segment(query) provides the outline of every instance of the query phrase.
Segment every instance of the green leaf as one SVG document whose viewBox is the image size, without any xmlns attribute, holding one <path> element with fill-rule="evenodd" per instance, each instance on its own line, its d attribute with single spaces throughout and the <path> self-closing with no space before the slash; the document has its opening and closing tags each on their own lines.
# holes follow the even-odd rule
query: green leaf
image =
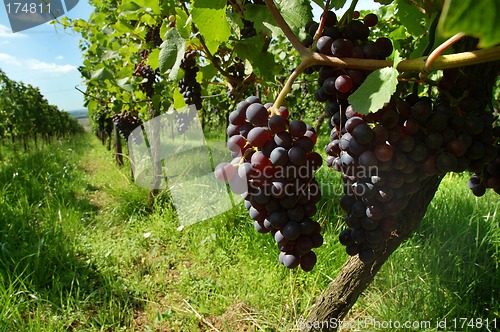
<svg viewBox="0 0 500 332">
<path fill-rule="evenodd" d="M 113 75 L 111 71 L 104 67 L 103 68 L 93 71 L 91 77 L 92 80 L 103 81 L 107 79 L 112 79 L 113 77 Z"/>
<path fill-rule="evenodd" d="M 301 30 L 303 30 L 306 23 L 312 19 L 312 9 L 309 1 L 301 0 L 284 0 L 280 2 L 281 11 L 283 17 L 290 27 L 297 36 Z"/>
<path fill-rule="evenodd" d="M 186 103 L 184 102 L 184 98 L 178 89 L 174 89 L 173 97 L 174 101 L 174 108 L 177 109 L 181 109 L 186 107 Z"/>
<path fill-rule="evenodd" d="M 123 89 L 128 92 L 132 92 L 134 91 L 134 87 L 133 86 L 130 82 L 130 78 L 128 77 L 121 79 L 116 82 L 118 84 L 116 85 L 120 87 Z"/>
<path fill-rule="evenodd" d="M 410 3 L 406 0 L 397 0 L 397 9 L 396 13 L 397 17 L 408 32 L 414 36 L 420 36 L 426 32 L 425 25 L 426 19 L 427 19 L 426 15 L 421 12 L 417 7 Z"/>
<path fill-rule="evenodd" d="M 181 9 L 183 8 L 176 8 L 176 29 L 177 27 L 179 33 L 183 38 L 188 39 L 190 38 L 191 30 L 191 25 L 188 21 L 188 15 Z"/>
<path fill-rule="evenodd" d="M 443 12 L 438 27 L 438 32 L 447 38 L 457 33 L 462 32 L 480 39 L 479 47 L 488 47 L 500 44 L 500 1 L 496 0 L 446 0 L 444 6 Z"/>
<path fill-rule="evenodd" d="M 264 36 L 259 35 L 239 41 L 235 45 L 234 49 L 237 55 L 241 58 L 249 61 L 251 64 L 256 74 L 260 76 L 266 80 L 270 81 L 274 80 L 274 75 L 273 70 L 275 66 L 274 56 L 268 52 L 263 52 L 263 48 L 265 41 Z"/>
<path fill-rule="evenodd" d="M 231 34 L 231 30 L 226 18 L 226 0 L 193 0 L 191 14 L 194 23 L 204 37 L 209 51 L 213 54 L 217 51 L 220 44 L 228 41 Z"/>
<path fill-rule="evenodd" d="M 399 52 L 399 51 L 396 50 L 394 53 L 394 58 L 393 67 L 396 68 L 397 68 L 397 66 L 400 62 L 404 60 L 401 56 Z"/>
<path fill-rule="evenodd" d="M 149 55 L 147 63 L 153 70 L 157 70 L 155 69 L 159 68 L 159 61 L 160 49 L 156 48 L 149 54 Z"/>
<path fill-rule="evenodd" d="M 159 68 L 162 73 L 166 72 L 168 69 L 172 69 L 175 64 L 179 63 L 183 56 L 184 55 L 185 47 L 184 39 L 180 36 L 175 28 L 169 30 L 165 36 L 165 40 L 160 47 L 160 51 L 158 59 Z"/>
<path fill-rule="evenodd" d="M 330 4 L 330 8 L 339 9 L 343 8 L 347 0 L 335 0 Z"/>
<path fill-rule="evenodd" d="M 264 30 L 269 35 L 273 37 L 279 36 L 282 32 L 273 16 L 266 6 L 256 5 L 245 5 L 245 19 L 250 21 L 254 23 L 254 27 L 258 33 Z"/>
<path fill-rule="evenodd" d="M 398 71 L 392 67 L 386 67 L 374 71 L 367 77 L 365 81 L 348 99 L 349 102 L 357 113 L 366 114 L 377 111 L 383 107 L 385 103 L 389 102 L 396 89 L 398 82 Z"/>
<path fill-rule="evenodd" d="M 200 68 L 200 72 L 202 76 L 202 80 L 211 81 L 218 73 L 218 71 L 212 63 L 209 64 L 205 66 L 201 67 Z"/>
</svg>

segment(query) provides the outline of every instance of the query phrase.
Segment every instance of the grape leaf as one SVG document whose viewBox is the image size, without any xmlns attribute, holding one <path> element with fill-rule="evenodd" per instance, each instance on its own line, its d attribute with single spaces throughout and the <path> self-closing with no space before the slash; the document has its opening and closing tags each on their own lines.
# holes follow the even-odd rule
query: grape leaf
<svg viewBox="0 0 500 332">
<path fill-rule="evenodd" d="M 161 44 L 160 48 L 160 52 L 158 58 L 158 64 L 161 72 L 163 73 L 172 68 L 175 67 L 174 65 L 178 64 L 184 55 L 185 47 L 184 39 L 180 36 L 175 28 L 170 29 L 165 36 L 165 41 Z"/>
<path fill-rule="evenodd" d="M 275 63 L 273 55 L 268 52 L 263 51 L 265 40 L 263 36 L 259 34 L 259 35 L 239 41 L 237 43 L 234 48 L 235 52 L 239 55 L 237 56 L 241 58 L 249 61 L 257 74 L 266 80 L 271 81 L 274 79 L 274 75 L 273 70 L 275 67 Z"/>
<path fill-rule="evenodd" d="M 330 8 L 339 9 L 343 8 L 347 0 L 335 0 L 330 4 Z"/>
<path fill-rule="evenodd" d="M 220 44 L 228 41 L 231 34 L 231 30 L 226 18 L 226 0 L 194 0 L 192 5 L 193 7 L 191 11 L 192 20 L 201 33 L 205 38 L 208 50 L 213 54 L 216 52 Z"/>
<path fill-rule="evenodd" d="M 158 67 L 159 69 L 159 59 L 160 49 L 156 48 L 150 53 L 147 63 L 153 70 L 156 70 Z"/>
<path fill-rule="evenodd" d="M 500 1 L 496 0 L 446 0 L 444 6 L 443 12 L 438 27 L 438 32 L 445 37 L 449 37 L 457 33 L 462 32 L 480 39 L 479 47 L 488 47 L 500 44 Z"/>
<path fill-rule="evenodd" d="M 250 21 L 254 23 L 254 27 L 258 33 L 262 31 L 268 32 L 268 34 L 275 38 L 281 34 L 281 30 L 278 25 L 271 13 L 266 6 L 256 5 L 251 4 L 245 6 L 245 19 Z"/>
<path fill-rule="evenodd" d="M 281 11 L 283 17 L 290 27 L 295 34 L 298 35 L 300 31 L 304 29 L 304 27 L 312 18 L 312 9 L 310 5 L 310 1 L 300 0 L 284 0 L 280 2 L 281 6 Z"/>
<path fill-rule="evenodd" d="M 128 92 L 132 93 L 134 91 L 134 87 L 133 86 L 130 82 L 130 77 L 127 77 L 116 81 L 117 86 L 121 87 L 123 89 Z"/>
<path fill-rule="evenodd" d="M 398 71 L 392 67 L 386 67 L 376 70 L 368 75 L 365 81 L 348 99 L 349 102 L 357 113 L 366 114 L 377 111 L 383 107 L 385 103 L 389 102 L 396 89 L 398 82 Z"/>
<path fill-rule="evenodd" d="M 425 14 L 418 10 L 418 8 L 405 0 L 397 0 L 397 9 L 396 14 L 402 25 L 406 28 L 408 32 L 414 36 L 421 36 L 425 31 L 425 22 L 426 18 Z"/>
<path fill-rule="evenodd" d="M 103 67 L 92 72 L 91 79 L 94 80 L 98 80 L 96 81 L 102 82 L 107 79 L 112 79 L 113 77 L 113 73 L 109 70 L 107 68 Z"/>
</svg>

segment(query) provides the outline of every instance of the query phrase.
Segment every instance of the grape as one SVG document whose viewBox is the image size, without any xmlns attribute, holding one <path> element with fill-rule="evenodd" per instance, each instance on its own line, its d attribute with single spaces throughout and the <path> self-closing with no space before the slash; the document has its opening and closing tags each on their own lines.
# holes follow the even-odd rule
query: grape
<svg viewBox="0 0 500 332">
<path fill-rule="evenodd" d="M 368 144 L 372 141 L 373 135 L 373 133 L 371 129 L 367 124 L 364 123 L 357 126 L 353 129 L 352 136 L 361 144 Z"/>
<path fill-rule="evenodd" d="M 373 27 L 374 26 L 378 23 L 378 19 L 377 15 L 376 15 L 372 13 L 368 13 L 363 19 L 364 24 L 369 27 Z"/>
<path fill-rule="evenodd" d="M 268 126 L 271 131 L 272 134 L 276 134 L 282 132 L 286 130 L 287 122 L 281 115 L 273 115 L 269 120 L 268 122 Z"/>
<path fill-rule="evenodd" d="M 351 40 L 347 39 L 338 39 L 334 41 L 333 42 L 331 46 L 331 52 L 333 56 L 340 57 L 348 57 L 352 56 L 354 46 Z"/>
<path fill-rule="evenodd" d="M 251 124 L 255 126 L 261 126 L 267 123 L 268 121 L 268 112 L 266 108 L 262 105 L 258 103 L 252 103 L 246 110 L 246 117 Z"/>
<path fill-rule="evenodd" d="M 256 127 L 252 129 L 249 132 L 247 137 L 248 141 L 252 146 L 261 147 L 270 139 L 271 135 L 271 134 L 268 129 L 261 127 Z"/>
<path fill-rule="evenodd" d="M 368 248 L 361 248 L 358 254 L 361 261 L 366 264 L 371 263 L 375 258 L 374 251 Z"/>
<path fill-rule="evenodd" d="M 305 123 L 303 121 L 299 120 L 294 120 L 290 123 L 289 127 L 289 131 L 291 135 L 297 138 L 302 136 L 306 133 L 307 129 L 307 127 Z"/>
<path fill-rule="evenodd" d="M 345 93 L 351 90 L 353 83 L 351 79 L 348 75 L 341 75 L 335 79 L 335 87 L 339 92 L 344 93 Z"/>
<path fill-rule="evenodd" d="M 362 21 L 356 20 L 351 20 L 347 25 L 345 29 L 346 35 L 349 39 L 354 40 L 366 40 L 369 36 L 370 32 L 369 27 L 365 25 Z"/>
<path fill-rule="evenodd" d="M 384 58 L 388 57 L 392 54 L 393 50 L 393 48 L 391 40 L 385 37 L 381 37 L 376 40 L 375 45 L 379 47 L 382 51 L 381 53 L 381 57 Z"/>
<path fill-rule="evenodd" d="M 285 148 L 281 147 L 277 147 L 271 152 L 270 157 L 270 159 L 274 166 L 285 166 L 288 161 L 288 152 Z"/>
<path fill-rule="evenodd" d="M 293 165 L 299 166 L 304 165 L 306 160 L 307 154 L 305 150 L 300 147 L 296 146 L 291 148 L 288 151 L 288 158 Z"/>
<path fill-rule="evenodd" d="M 331 37 L 327 36 L 323 36 L 319 38 L 316 45 L 319 52 L 326 55 L 332 55 L 332 51 L 331 47 L 332 47 L 333 40 Z"/>
<path fill-rule="evenodd" d="M 315 265 L 317 261 L 317 257 L 315 253 L 313 251 L 309 251 L 309 252 L 302 256 L 300 261 L 300 265 L 303 270 L 307 272 L 312 270 Z"/>
<path fill-rule="evenodd" d="M 336 23 L 337 25 L 337 18 L 336 14 L 332 11 L 327 11 L 327 12 L 321 15 L 321 19 L 325 20 L 324 21 L 324 25 L 327 27 L 330 27 L 335 25 Z"/>
</svg>

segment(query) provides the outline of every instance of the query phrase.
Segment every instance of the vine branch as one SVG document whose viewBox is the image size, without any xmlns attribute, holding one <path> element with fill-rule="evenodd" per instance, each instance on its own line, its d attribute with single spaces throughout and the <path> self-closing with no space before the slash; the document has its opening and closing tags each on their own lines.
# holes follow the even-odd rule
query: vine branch
<svg viewBox="0 0 500 332">
<path fill-rule="evenodd" d="M 448 48 L 464 37 L 465 37 L 465 33 L 458 33 L 451 37 L 440 45 L 430 54 L 426 61 L 424 69 L 425 72 L 430 72 L 432 68 L 432 65 L 437 58 Z"/>
<path fill-rule="evenodd" d="M 288 25 L 275 5 L 273 0 L 265 0 L 267 6 L 283 32 L 292 45 L 297 51 L 301 57 L 301 63 L 291 75 L 279 95 L 273 107 L 273 112 L 277 112 L 287 93 L 289 92 L 294 81 L 304 69 L 312 65 L 324 65 L 337 67 L 372 71 L 381 68 L 393 66 L 393 61 L 383 60 L 348 58 L 340 58 L 324 55 L 310 50 L 303 45 Z M 443 47 L 445 49 L 451 45 L 445 43 L 439 47 L 428 57 L 424 56 L 413 60 L 404 60 L 398 63 L 396 69 L 402 72 L 418 72 L 447 69 L 472 65 L 496 61 L 500 61 L 500 46 L 495 46 L 490 48 L 467 52 L 458 53 L 449 55 L 439 55 L 443 52 L 437 50 Z M 451 37 L 450 42 L 455 43 Z M 457 35 L 456 38 L 463 38 Z"/>
<path fill-rule="evenodd" d="M 301 42 L 288 25 L 275 5 L 273 0 L 265 0 L 267 6 L 283 32 L 292 45 L 297 51 L 301 56 L 301 57 L 310 53 L 310 52 L 307 48 L 303 46 Z"/>
</svg>

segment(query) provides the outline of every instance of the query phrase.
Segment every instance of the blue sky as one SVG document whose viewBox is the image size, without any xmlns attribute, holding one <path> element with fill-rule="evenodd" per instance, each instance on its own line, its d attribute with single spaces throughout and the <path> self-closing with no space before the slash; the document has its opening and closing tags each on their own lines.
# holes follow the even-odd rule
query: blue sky
<svg viewBox="0 0 500 332">
<path fill-rule="evenodd" d="M 5 8 L 2 4 L 0 10 L 0 67 L 7 75 L 11 79 L 39 87 L 41 92 L 50 103 L 56 105 L 61 109 L 66 111 L 83 108 L 83 95 L 74 88 L 82 82 L 81 76 L 77 69 L 82 63 L 81 51 L 78 47 L 80 36 L 70 31 L 64 31 L 61 27 L 48 24 L 44 24 L 21 32 L 12 33 Z M 87 19 L 92 11 L 92 7 L 85 1 L 80 1 L 66 16 L 72 18 L 78 18 Z"/>
<path fill-rule="evenodd" d="M 59 26 L 45 24 L 20 32 L 12 33 L 4 5 L 0 7 L 0 67 L 7 75 L 11 79 L 39 87 L 41 92 L 50 103 L 56 105 L 62 110 L 68 111 L 83 108 L 83 95 L 73 87 L 78 86 L 83 89 L 81 76 L 77 69 L 82 63 L 82 58 L 79 43 L 80 35 L 69 31 L 65 31 Z M 65 17 L 88 19 L 93 9 L 86 0 L 81 0 Z M 362 9 L 376 8 L 380 6 L 372 0 L 360 0 L 357 8 Z M 319 7 L 315 6 L 315 14 L 320 13 Z"/>
</svg>

